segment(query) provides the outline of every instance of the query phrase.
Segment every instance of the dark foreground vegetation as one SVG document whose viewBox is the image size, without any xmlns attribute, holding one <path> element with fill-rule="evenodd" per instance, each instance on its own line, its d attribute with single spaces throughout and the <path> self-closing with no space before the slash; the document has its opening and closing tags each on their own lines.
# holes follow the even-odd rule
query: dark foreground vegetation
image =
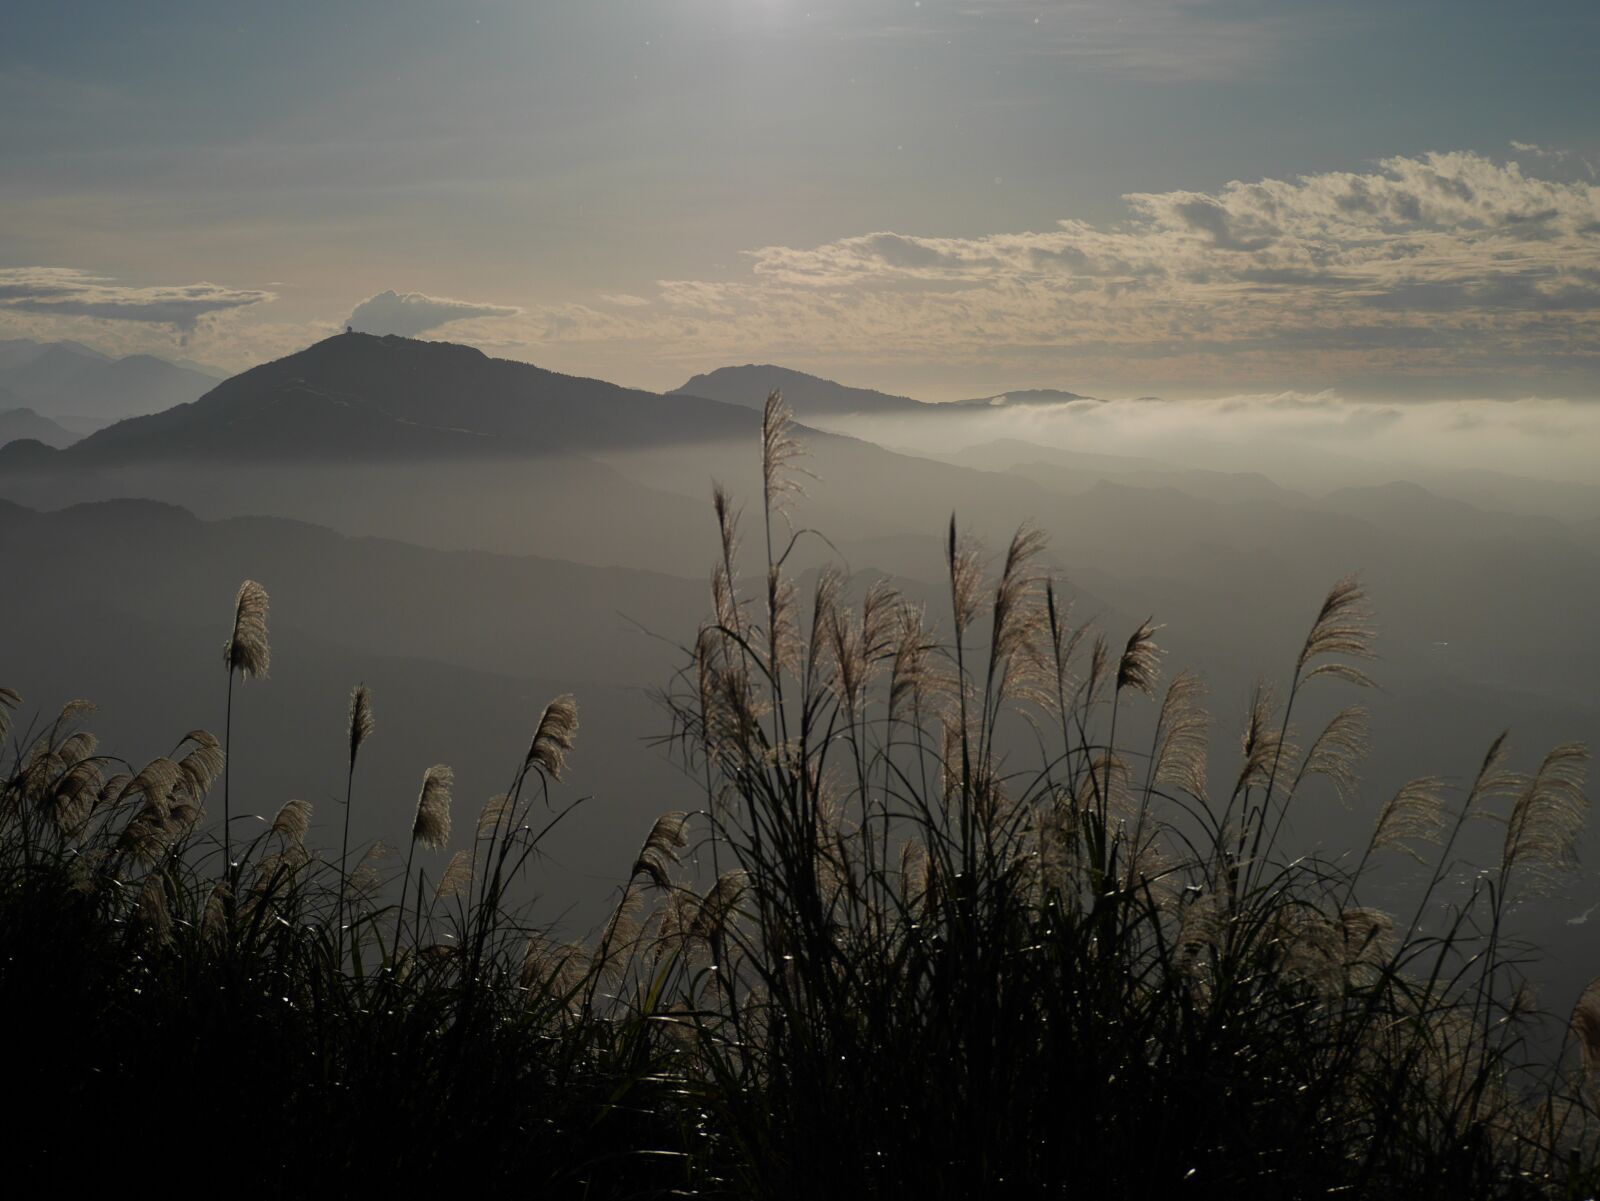
<svg viewBox="0 0 1600 1201">
<path fill-rule="evenodd" d="M 0 987 L 13 1113 L 4 1134 L 10 1169 L 67 1187 L 87 1171 L 196 1187 L 306 1192 L 493 1183 L 539 1197 L 1586 1197 L 1600 1180 L 1595 1147 L 1600 990 L 1578 999 L 1563 1046 L 1538 1053 L 1506 918 L 1518 898 L 1570 869 L 1584 813 L 1582 749 L 1556 747 L 1527 775 L 1511 771 L 1503 744 L 1476 752 L 1466 788 L 1419 779 L 1388 799 L 1358 796 L 1363 714 L 1347 707 L 1298 738 L 1294 723 L 1327 690 L 1360 688 L 1371 641 L 1361 588 L 1347 580 L 1330 591 L 1278 695 L 1262 686 L 1224 776 L 1206 764 L 1212 737 L 1194 676 L 1161 682 L 1154 627 L 1112 644 L 1075 624 L 1063 597 L 1035 566 L 1042 538 L 1025 528 L 989 569 L 951 523 L 948 612 L 937 625 L 882 585 L 847 605 L 843 579 L 825 572 L 802 599 L 785 570 L 797 451 L 776 395 L 764 419 L 761 577 L 741 580 L 738 513 L 720 492 L 712 614 L 663 697 L 669 742 L 706 793 L 703 812 L 665 814 L 646 835 L 609 919 L 581 944 L 560 944 L 519 899 L 567 805 L 562 781 L 578 728 L 575 702 L 560 697 L 541 713 L 503 794 L 452 829 L 449 768 L 429 769 L 399 848 L 305 845 L 310 807 L 295 800 L 264 821 L 232 812 L 226 764 L 232 690 L 268 670 L 266 592 L 243 585 L 225 655 L 229 706 L 221 740 L 198 730 L 150 765 L 126 765 L 97 751 L 84 704 L 10 734 L 0 773 Z M 1295 805 L 1336 794 L 1372 805 L 1370 843 L 1338 857 L 1291 856 L 1282 833 Z M 1362 904 L 1371 871 L 1398 854 L 1424 863 L 1409 911 L 1387 914 Z M 352 694 L 346 796 L 357 798 L 372 698 Z M 1497 821 L 1497 861 L 1464 871 L 1465 829 Z"/>
</svg>

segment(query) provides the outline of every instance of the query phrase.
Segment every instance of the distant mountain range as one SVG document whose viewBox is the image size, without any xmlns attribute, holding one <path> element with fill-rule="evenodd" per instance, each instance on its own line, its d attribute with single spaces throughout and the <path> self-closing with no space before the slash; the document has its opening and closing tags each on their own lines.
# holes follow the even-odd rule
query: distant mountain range
<svg viewBox="0 0 1600 1201">
<path fill-rule="evenodd" d="M 1070 392 L 1050 389 L 1028 389 L 963 400 L 936 403 L 867 389 L 850 387 L 824 378 L 776 365 L 749 365 L 721 368 L 692 378 L 673 393 L 705 397 L 759 409 L 772 389 L 779 389 L 799 420 L 845 415 L 882 416 L 982 408 L 1056 405 L 1095 399 Z"/>
<path fill-rule="evenodd" d="M 39 414 L 29 407 L 6 408 L 7 395 L 0 392 L 0 447 L 17 440 L 31 440 L 53 448 L 63 448 L 77 439 L 77 435 L 56 422 Z"/>
<path fill-rule="evenodd" d="M 80 434 L 128 417 L 157 412 L 195 399 L 216 385 L 220 377 L 187 365 L 180 365 L 148 354 L 113 358 L 74 341 L 40 342 L 29 339 L 0 340 L 0 408 L 28 407 Z"/>
<path fill-rule="evenodd" d="M 597 380 L 566 376 L 524 363 L 490 358 L 476 349 L 455 344 L 349 333 L 327 339 L 297 353 L 252 369 L 207 389 L 201 397 L 101 429 L 61 454 L 59 466 L 197 459 L 263 461 L 374 461 L 554 452 L 570 453 L 749 436 L 757 424 L 750 410 L 692 396 L 666 397 Z M 12 453 L 37 457 L 37 449 Z"/>
<path fill-rule="evenodd" d="M 347 332 L 225 380 L 145 354 L 115 359 L 75 342 L 0 341 L 0 412 L 21 411 L 0 429 L 0 466 L 112 464 L 193 459 L 266 461 L 389 461 L 553 452 L 578 453 L 744 438 L 769 391 L 780 388 L 800 421 L 843 415 L 924 415 L 966 409 L 1062 404 L 1090 399 L 1067 391 L 1033 389 L 940 404 L 859 388 L 777 366 L 727 367 L 700 376 L 664 395 L 544 370 L 531 364 L 490 357 L 468 346 Z M 48 451 L 72 446 L 59 460 Z"/>
</svg>

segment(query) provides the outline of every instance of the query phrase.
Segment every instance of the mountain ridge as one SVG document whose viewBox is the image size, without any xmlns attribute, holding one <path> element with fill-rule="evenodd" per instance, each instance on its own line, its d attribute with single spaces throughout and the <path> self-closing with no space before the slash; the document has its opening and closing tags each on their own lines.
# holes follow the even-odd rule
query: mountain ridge
<svg viewBox="0 0 1600 1201">
<path fill-rule="evenodd" d="M 799 420 L 825 416 L 852 416 L 925 415 L 972 409 L 1064 404 L 1095 399 L 1069 391 L 1043 388 L 1021 389 L 954 401 L 936 402 L 844 384 L 813 374 L 773 364 L 746 364 L 722 367 L 696 375 L 669 394 L 704 396 L 748 407 L 759 407 L 771 390 L 778 388 Z"/>
<path fill-rule="evenodd" d="M 30 339 L 0 340 L 0 388 L 15 398 L 4 407 L 25 406 L 57 421 L 69 419 L 98 426 L 127 417 L 156 412 L 198 397 L 219 382 L 219 376 L 148 354 L 112 357 L 91 347 L 71 341 L 40 342 Z"/>
</svg>

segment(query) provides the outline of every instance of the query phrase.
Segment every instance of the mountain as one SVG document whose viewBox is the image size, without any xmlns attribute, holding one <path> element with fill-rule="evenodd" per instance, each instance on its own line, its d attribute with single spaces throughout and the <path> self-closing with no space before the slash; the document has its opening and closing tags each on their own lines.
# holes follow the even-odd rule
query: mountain
<svg viewBox="0 0 1600 1201">
<path fill-rule="evenodd" d="M 386 461 L 583 451 L 748 436 L 756 429 L 756 418 L 745 409 L 695 397 L 662 396 L 601 381 L 563 375 L 520 362 L 491 358 L 468 346 L 347 332 L 226 380 L 196 400 L 153 415 L 126 420 L 92 435 L 68 452 L 79 462 L 173 461 L 191 459 L 265 461 Z"/>
<path fill-rule="evenodd" d="M 144 354 L 113 358 L 75 342 L 42 343 L 19 339 L 0 342 L 0 386 L 16 397 L 20 403 L 53 418 L 74 418 L 99 424 L 166 409 L 195 399 L 217 383 L 217 376 Z"/>
<path fill-rule="evenodd" d="M 756 409 L 685 394 L 660 395 L 493 358 L 466 346 L 348 333 L 227 380 L 193 403 L 115 424 L 59 452 L 31 440 L 0 447 L 0 484 L 6 497 L 37 508 L 136 496 L 178 504 L 207 517 L 268 513 L 428 545 L 544 555 L 597 565 L 624 564 L 700 573 L 702 543 L 714 531 L 708 500 L 715 479 L 741 500 L 761 496 Z M 808 448 L 804 468 L 817 478 L 806 509 L 819 522 L 864 538 L 938 526 L 958 507 L 965 528 L 997 539 L 1054 503 L 1050 492 L 1034 484 L 899 455 L 870 443 L 801 427 L 796 432 Z"/>
<path fill-rule="evenodd" d="M 927 402 L 908 397 L 844 385 L 825 378 L 773 365 L 747 365 L 722 368 L 695 376 L 676 390 L 675 394 L 701 396 L 758 409 L 772 389 L 779 389 L 798 419 L 805 421 L 821 417 L 923 414 L 965 409 L 1057 405 L 1093 398 L 1055 389 L 1028 389 L 951 402 Z"/>
<path fill-rule="evenodd" d="M 28 408 L 3 408 L 5 396 L 0 394 L 0 448 L 16 440 L 31 440 L 59 449 L 72 443 L 78 436 L 60 425 Z"/>
<path fill-rule="evenodd" d="M 720 368 L 709 373 L 697 375 L 671 394 L 700 396 L 759 409 L 772 389 L 780 389 L 793 412 L 802 421 L 815 417 L 853 414 L 878 415 L 926 411 L 928 405 L 913 398 L 848 386 L 806 373 L 773 365 L 745 365 Z"/>
</svg>

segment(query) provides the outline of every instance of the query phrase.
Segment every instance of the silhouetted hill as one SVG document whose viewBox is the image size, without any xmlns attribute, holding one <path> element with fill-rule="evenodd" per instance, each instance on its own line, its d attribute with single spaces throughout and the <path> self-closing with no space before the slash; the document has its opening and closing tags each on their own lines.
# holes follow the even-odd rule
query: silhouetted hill
<svg viewBox="0 0 1600 1201">
<path fill-rule="evenodd" d="M 772 389 L 781 389 L 786 401 L 800 420 L 820 415 L 870 414 L 877 415 L 926 411 L 927 405 L 913 398 L 843 385 L 834 381 L 779 366 L 752 364 L 720 368 L 709 373 L 695 376 L 672 394 L 700 396 L 759 409 Z"/>
<path fill-rule="evenodd" d="M 382 460 L 580 451 L 751 436 L 756 420 L 745 409 L 695 397 L 667 397 L 591 379 L 563 375 L 523 363 L 494 359 L 469 346 L 345 333 L 222 382 L 197 401 L 100 431 L 72 450 L 75 460 L 99 463 L 203 458 L 213 460 Z"/>
<path fill-rule="evenodd" d="M 31 409 L 22 407 L 7 409 L 0 408 L 0 447 L 20 439 L 29 439 L 57 448 L 63 447 L 76 440 L 77 436 L 57 423 L 40 415 Z"/>
<path fill-rule="evenodd" d="M 1071 392 L 1048 389 L 1020 390 L 959 401 L 935 403 L 883 392 L 844 385 L 828 379 L 776 365 L 767 364 L 726 367 L 695 376 L 676 390 L 675 394 L 707 397 L 758 409 L 772 389 L 779 389 L 799 420 L 848 415 L 877 416 L 908 414 L 924 415 L 958 409 L 1011 407 L 1060 404 L 1090 399 Z"/>
<path fill-rule="evenodd" d="M 19 438 L 0 443 L 0 473 L 23 473 L 55 470 L 60 461 L 60 451 L 35 438 Z"/>
<path fill-rule="evenodd" d="M 195 399 L 218 382 L 214 375 L 148 355 L 135 355 L 114 359 L 74 342 L 41 343 L 20 339 L 0 343 L 0 384 L 22 404 L 50 417 L 76 417 L 101 423 L 158 411 Z"/>
</svg>

